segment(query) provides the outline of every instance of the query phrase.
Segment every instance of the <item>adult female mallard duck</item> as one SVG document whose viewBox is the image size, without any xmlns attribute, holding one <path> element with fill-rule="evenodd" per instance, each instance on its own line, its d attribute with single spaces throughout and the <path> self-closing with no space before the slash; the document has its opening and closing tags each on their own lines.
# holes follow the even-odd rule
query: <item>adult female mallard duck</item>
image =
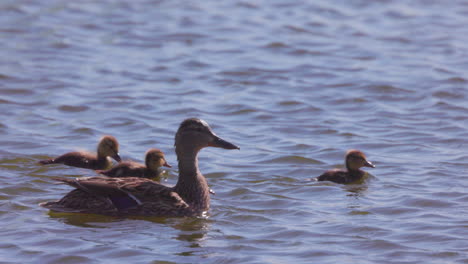
<svg viewBox="0 0 468 264">
<path fill-rule="evenodd" d="M 348 150 L 345 158 L 345 162 L 347 170 L 334 169 L 327 171 L 317 178 L 318 181 L 331 181 L 336 183 L 345 184 L 361 181 L 366 173 L 359 168 L 363 167 L 367 167 L 376 168 L 371 162 L 367 160 L 365 155 L 361 151 L 357 150 Z"/>
<path fill-rule="evenodd" d="M 108 170 L 97 170 L 98 173 L 111 177 L 117 178 L 118 177 L 130 177 L 151 178 L 155 178 L 159 176 L 160 172 L 159 168 L 163 166 L 171 168 L 172 166 L 168 164 L 162 151 L 156 148 L 152 148 L 147 151 L 145 157 L 145 165 L 137 162 L 132 161 L 128 161 L 120 162 L 119 164 Z"/>
<path fill-rule="evenodd" d="M 53 211 L 64 212 L 77 212 L 113 215 L 148 216 L 159 216 L 170 217 L 199 215 L 208 210 L 210 205 L 209 187 L 206 180 L 198 168 L 198 152 L 205 147 L 215 147 L 227 149 L 239 149 L 239 147 L 222 139 L 216 135 L 205 121 L 195 118 L 191 118 L 183 121 L 180 125 L 175 138 L 175 145 L 179 168 L 179 178 L 177 184 L 173 187 L 167 187 L 149 179 L 133 177 L 113 178 L 101 176 L 84 178 L 68 179 L 55 179 L 77 188 L 58 201 L 41 203 L 41 206 L 48 208 Z"/>
<path fill-rule="evenodd" d="M 111 157 L 119 162 L 122 161 L 118 153 L 119 147 L 118 142 L 115 137 L 108 135 L 102 137 L 98 145 L 97 150 L 97 155 L 92 153 L 82 151 L 76 152 L 70 152 L 62 155 L 54 159 L 42 160 L 38 162 L 43 165 L 61 163 L 70 166 L 96 170 L 109 168 L 112 164 L 111 160 L 107 157 Z"/>
</svg>

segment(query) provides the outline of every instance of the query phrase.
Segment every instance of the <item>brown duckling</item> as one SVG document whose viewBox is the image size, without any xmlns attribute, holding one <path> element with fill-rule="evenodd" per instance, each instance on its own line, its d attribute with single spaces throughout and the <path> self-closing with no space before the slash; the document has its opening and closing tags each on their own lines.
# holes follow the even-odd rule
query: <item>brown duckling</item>
<svg viewBox="0 0 468 264">
<path fill-rule="evenodd" d="M 55 179 L 76 188 L 58 201 L 41 203 L 41 206 L 48 208 L 53 211 L 64 212 L 73 212 L 92 213 L 110 215 L 155 216 L 175 217 L 180 216 L 192 216 L 201 215 L 209 209 L 210 203 L 209 187 L 205 178 L 201 173 L 198 167 L 198 152 L 205 147 L 214 147 L 228 149 L 239 149 L 239 147 L 222 139 L 216 135 L 205 121 L 195 118 L 191 118 L 183 121 L 179 127 L 175 139 L 176 154 L 178 158 L 179 176 L 177 184 L 173 187 L 167 187 L 149 179 L 133 177 L 115 178 L 100 176 L 94 177 L 70 179 L 65 178 Z"/>
<path fill-rule="evenodd" d="M 109 168 L 112 164 L 111 160 L 107 157 L 111 157 L 120 163 L 121 159 L 118 153 L 119 147 L 118 142 L 115 137 L 108 135 L 102 137 L 98 145 L 97 150 L 97 155 L 92 153 L 82 151 L 76 152 L 70 152 L 62 155 L 54 159 L 42 160 L 38 162 L 43 165 L 60 163 L 65 165 L 83 168 L 96 170 Z"/>
<path fill-rule="evenodd" d="M 356 182 L 362 180 L 366 172 L 359 169 L 362 167 L 367 167 L 376 168 L 371 162 L 367 160 L 365 155 L 361 151 L 357 150 L 349 150 L 346 154 L 345 161 L 347 170 L 335 169 L 327 171 L 317 178 L 318 181 L 331 181 L 337 183 L 346 184 Z"/>
<path fill-rule="evenodd" d="M 145 157 L 145 165 L 137 162 L 132 161 L 128 161 L 120 162 L 119 164 L 108 170 L 97 170 L 98 173 L 111 177 L 130 177 L 153 178 L 157 178 L 160 174 L 159 168 L 163 166 L 171 168 L 172 166 L 168 164 L 162 151 L 156 148 L 152 148 L 147 151 Z"/>
</svg>

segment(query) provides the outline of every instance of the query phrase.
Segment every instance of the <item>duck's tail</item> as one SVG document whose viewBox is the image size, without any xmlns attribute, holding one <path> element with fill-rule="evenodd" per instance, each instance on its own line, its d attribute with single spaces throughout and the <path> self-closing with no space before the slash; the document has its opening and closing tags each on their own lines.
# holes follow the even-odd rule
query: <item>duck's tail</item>
<svg viewBox="0 0 468 264">
<path fill-rule="evenodd" d="M 38 163 L 42 165 L 52 164 L 56 162 L 55 161 L 54 159 L 49 159 L 45 160 L 40 160 Z"/>
<path fill-rule="evenodd" d="M 71 208 L 68 208 L 60 204 L 59 201 L 53 201 L 49 202 L 45 202 L 39 203 L 39 206 L 50 209 L 51 210 L 56 212 L 71 213 L 79 213 L 82 211 L 80 210 L 75 209 Z"/>
</svg>

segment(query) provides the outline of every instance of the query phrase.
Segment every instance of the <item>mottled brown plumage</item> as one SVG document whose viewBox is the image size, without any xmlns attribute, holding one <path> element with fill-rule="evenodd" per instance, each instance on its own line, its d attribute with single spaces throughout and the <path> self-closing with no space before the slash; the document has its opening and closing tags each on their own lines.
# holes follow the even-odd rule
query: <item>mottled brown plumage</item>
<svg viewBox="0 0 468 264">
<path fill-rule="evenodd" d="M 152 178 L 156 178 L 160 176 L 160 167 L 164 166 L 169 168 L 172 166 L 168 164 L 162 151 L 158 149 L 152 148 L 146 152 L 145 159 L 145 165 L 137 162 L 131 161 L 127 161 L 121 162 L 112 168 L 108 170 L 97 170 L 98 173 L 111 177 L 131 177 Z"/>
<path fill-rule="evenodd" d="M 45 203 L 41 205 L 54 211 L 65 212 L 90 213 L 110 215 L 128 215 L 151 216 L 181 216 L 190 215 L 195 213 L 194 208 L 192 208 L 171 188 L 157 183 L 149 179 L 133 177 L 113 178 L 103 176 L 85 177 L 73 179 L 56 178 L 55 180 L 63 182 L 76 188 L 59 201 Z"/>
<path fill-rule="evenodd" d="M 97 154 L 90 153 L 82 151 L 78 152 L 70 152 L 62 155 L 54 159 L 42 160 L 38 162 L 43 165 L 50 164 L 55 164 L 59 163 L 64 164 L 70 166 L 96 170 L 109 168 L 113 164 L 109 158 L 110 156 L 117 161 L 122 161 L 118 153 L 119 147 L 118 141 L 112 136 L 107 135 L 101 138 L 97 148 Z"/>
<path fill-rule="evenodd" d="M 190 118 L 182 122 L 176 134 L 175 143 L 179 166 L 179 178 L 175 187 L 167 187 L 149 179 L 132 177 L 120 178 L 112 178 L 103 176 L 72 179 L 55 179 L 77 188 L 58 201 L 42 203 L 41 206 L 60 212 L 76 212 L 112 215 L 155 216 L 192 216 L 199 215 L 208 210 L 210 203 L 209 190 L 206 180 L 199 170 L 197 154 L 202 148 L 210 146 L 227 149 L 239 149 L 238 147 L 220 138 L 214 134 L 206 122 L 195 118 Z"/>
<path fill-rule="evenodd" d="M 357 150 L 349 150 L 346 155 L 345 160 L 346 166 L 346 170 L 335 169 L 327 171 L 317 178 L 318 181 L 331 181 L 336 183 L 345 184 L 353 183 L 361 181 L 363 179 L 366 172 L 359 169 L 362 167 L 369 167 L 373 168 L 375 167 L 372 163 L 367 160 L 365 156 L 361 151 Z"/>
</svg>

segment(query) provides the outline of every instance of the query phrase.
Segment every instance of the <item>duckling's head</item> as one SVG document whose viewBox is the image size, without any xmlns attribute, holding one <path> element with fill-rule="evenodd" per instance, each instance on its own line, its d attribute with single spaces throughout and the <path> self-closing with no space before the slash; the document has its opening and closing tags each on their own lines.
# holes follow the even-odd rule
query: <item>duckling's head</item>
<svg viewBox="0 0 468 264">
<path fill-rule="evenodd" d="M 240 149 L 239 147 L 227 141 L 222 139 L 214 133 L 208 124 L 203 120 L 196 118 L 190 118 L 183 121 L 180 125 L 175 138 L 176 153 L 179 155 L 192 152 L 196 153 L 200 150 L 205 147 L 215 147 L 227 149 Z"/>
<path fill-rule="evenodd" d="M 99 143 L 97 151 L 98 152 L 98 156 L 105 157 L 111 157 L 120 163 L 121 159 L 118 152 L 119 150 L 119 146 L 118 142 L 115 137 L 108 135 L 102 137 Z"/>
<path fill-rule="evenodd" d="M 369 161 L 367 159 L 363 152 L 362 152 L 358 150 L 348 150 L 346 154 L 346 165 L 349 170 L 357 170 L 362 167 L 368 167 L 375 168 L 375 165 L 374 165 Z"/>
<path fill-rule="evenodd" d="M 152 148 L 146 152 L 145 163 L 148 168 L 152 170 L 157 170 L 158 168 L 163 166 L 171 168 L 172 166 L 168 164 L 166 160 L 165 159 L 164 153 L 160 150 L 155 148 Z"/>
</svg>

